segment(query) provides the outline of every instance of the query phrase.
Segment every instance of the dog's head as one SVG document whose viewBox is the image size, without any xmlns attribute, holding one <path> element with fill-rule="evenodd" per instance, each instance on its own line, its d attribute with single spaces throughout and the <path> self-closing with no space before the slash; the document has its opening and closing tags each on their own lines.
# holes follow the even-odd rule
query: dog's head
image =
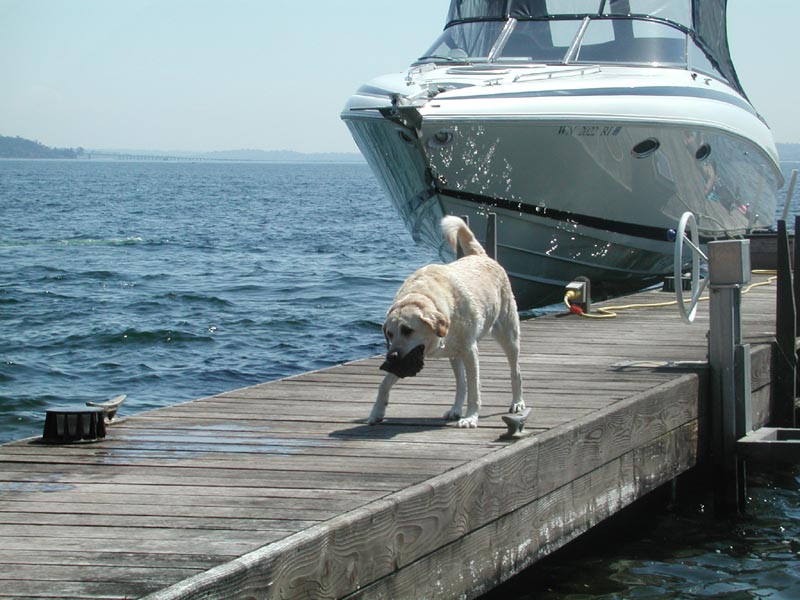
<svg viewBox="0 0 800 600">
<path fill-rule="evenodd" d="M 387 346 L 386 360 L 380 368 L 401 377 L 412 377 L 422 370 L 425 356 L 438 347 L 440 339 L 445 337 L 449 328 L 449 320 L 447 316 L 438 311 L 429 298 L 420 294 L 412 294 L 397 301 L 390 309 L 385 320 L 383 328 Z"/>
</svg>

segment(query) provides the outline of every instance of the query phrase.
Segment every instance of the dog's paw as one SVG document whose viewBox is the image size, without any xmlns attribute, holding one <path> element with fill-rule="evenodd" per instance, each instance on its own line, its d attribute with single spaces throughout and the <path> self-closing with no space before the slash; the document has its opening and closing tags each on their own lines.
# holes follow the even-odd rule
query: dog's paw
<svg viewBox="0 0 800 600">
<path fill-rule="evenodd" d="M 448 421 L 456 421 L 461 418 L 461 414 L 460 410 L 454 409 L 452 408 L 444 413 L 443 418 Z"/>
<path fill-rule="evenodd" d="M 367 425 L 373 426 L 383 421 L 385 414 L 385 410 L 373 409 L 370 415 L 367 420 Z"/>
<path fill-rule="evenodd" d="M 459 419 L 457 425 L 460 428 L 476 428 L 478 424 L 478 415 L 473 415 L 463 418 Z"/>
<path fill-rule="evenodd" d="M 508 412 L 512 414 L 520 413 L 525 410 L 526 406 L 523 400 L 518 401 L 520 402 L 512 402 Z"/>
</svg>

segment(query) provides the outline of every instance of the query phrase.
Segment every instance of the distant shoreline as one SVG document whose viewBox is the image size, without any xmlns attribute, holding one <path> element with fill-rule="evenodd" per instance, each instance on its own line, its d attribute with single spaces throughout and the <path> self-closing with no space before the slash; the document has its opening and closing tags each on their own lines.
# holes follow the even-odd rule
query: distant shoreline
<svg viewBox="0 0 800 600">
<path fill-rule="evenodd" d="M 193 152 L 119 149 L 93 149 L 84 151 L 84 158 L 90 159 L 168 161 L 236 162 L 325 162 L 348 163 L 361 163 L 365 162 L 361 154 L 351 153 L 305 153 L 290 151 L 240 150 L 224 151 Z"/>
<path fill-rule="evenodd" d="M 265 150 L 243 149 L 239 150 L 199 152 L 121 149 L 51 148 L 39 142 L 19 137 L 9 137 L 0 135 L 0 159 L 47 159 L 133 161 L 194 162 L 240 162 L 279 163 L 283 162 L 364 164 L 365 160 L 359 153 L 306 153 L 284 150 Z"/>
<path fill-rule="evenodd" d="M 367 166 L 366 160 L 304 159 L 249 160 L 229 159 L 215 159 L 160 157 L 124 158 L 102 157 L 90 158 L 86 156 L 76 158 L 54 157 L 42 157 L 38 158 L 28 157 L 18 157 L 0 156 L 0 162 L 29 161 L 35 162 L 102 163 L 113 163 L 134 162 L 160 164 L 248 164 L 255 165 L 259 164 L 266 165 L 294 164 L 317 165 L 350 165 Z"/>
</svg>

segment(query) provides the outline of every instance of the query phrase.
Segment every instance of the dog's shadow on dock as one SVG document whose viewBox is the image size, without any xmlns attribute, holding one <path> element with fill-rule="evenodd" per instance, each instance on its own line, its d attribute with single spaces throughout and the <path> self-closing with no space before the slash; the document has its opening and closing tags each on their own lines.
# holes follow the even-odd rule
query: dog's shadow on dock
<svg viewBox="0 0 800 600">
<path fill-rule="evenodd" d="M 331 432 L 328 437 L 337 438 L 353 438 L 390 439 L 402 435 L 434 431 L 446 429 L 454 425 L 439 419 L 411 418 L 388 418 L 384 421 L 374 426 L 369 425 L 365 422 Z"/>
</svg>

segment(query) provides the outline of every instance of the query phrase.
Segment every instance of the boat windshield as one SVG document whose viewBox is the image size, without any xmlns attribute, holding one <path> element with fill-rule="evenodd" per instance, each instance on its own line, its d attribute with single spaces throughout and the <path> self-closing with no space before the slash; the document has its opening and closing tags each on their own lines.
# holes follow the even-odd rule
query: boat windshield
<svg viewBox="0 0 800 600">
<path fill-rule="evenodd" d="M 446 28 L 436 41 L 417 62 L 455 62 L 466 63 L 499 62 L 566 64 L 577 63 L 651 65 L 687 68 L 722 76 L 687 31 L 669 22 L 641 18 L 591 17 L 584 18 L 470 21 L 456 23 Z"/>
<path fill-rule="evenodd" d="M 490 52 L 495 43 L 498 39 L 505 25 L 505 21 L 470 21 L 447 27 L 444 31 L 423 56 L 419 58 L 417 62 L 437 62 L 441 61 L 450 62 L 477 62 L 488 61 Z"/>
<path fill-rule="evenodd" d="M 447 24 L 442 34 L 415 64 L 433 62 L 470 64 L 487 62 L 568 64 L 581 63 L 647 65 L 687 68 L 720 77 L 740 87 L 729 58 L 724 30 L 725 0 L 584 0 L 451 0 Z"/>
</svg>

